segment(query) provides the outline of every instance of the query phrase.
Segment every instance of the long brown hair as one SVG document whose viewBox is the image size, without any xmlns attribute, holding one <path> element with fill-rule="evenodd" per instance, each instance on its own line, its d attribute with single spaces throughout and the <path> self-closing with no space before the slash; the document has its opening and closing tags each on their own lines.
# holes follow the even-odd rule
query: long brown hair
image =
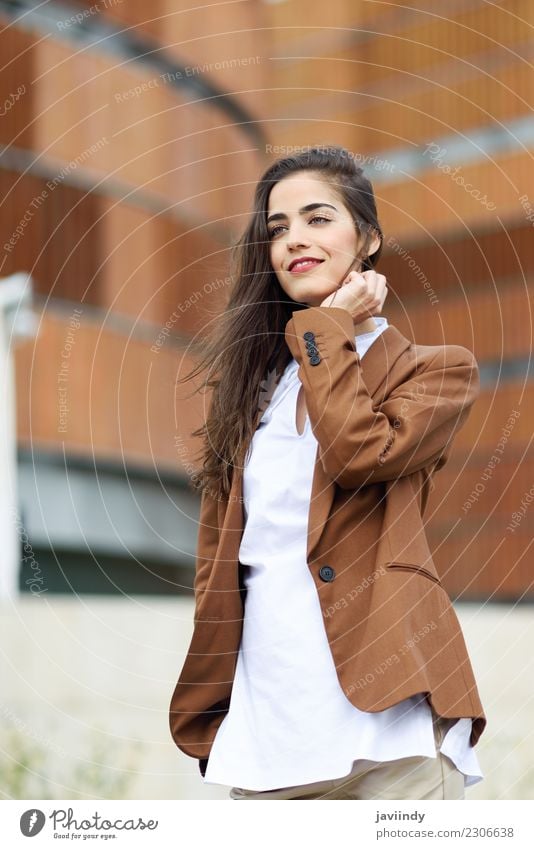
<svg viewBox="0 0 534 849">
<path fill-rule="evenodd" d="M 383 236 L 378 220 L 372 185 L 349 152 L 341 146 L 305 148 L 301 154 L 279 159 L 269 166 L 256 185 L 252 215 L 244 233 L 231 247 L 230 273 L 233 285 L 226 308 L 215 324 L 215 329 L 197 366 L 181 382 L 208 368 L 208 376 L 201 388 L 213 387 L 213 392 L 206 422 L 191 435 L 203 437 L 202 468 L 191 478 L 195 487 L 209 490 L 211 496 L 220 499 L 229 496 L 233 467 L 243 463 L 258 422 L 259 414 L 268 401 L 268 397 L 292 356 L 284 337 L 285 326 L 295 311 L 308 308 L 306 304 L 294 301 L 282 289 L 270 262 L 270 241 L 266 222 L 269 196 L 274 185 L 285 177 L 300 171 L 312 171 L 327 182 L 352 214 L 358 235 L 365 237 L 360 249 L 362 271 L 374 268 L 382 250 Z M 368 257 L 368 246 L 376 233 L 380 236 L 380 247 Z"/>
</svg>

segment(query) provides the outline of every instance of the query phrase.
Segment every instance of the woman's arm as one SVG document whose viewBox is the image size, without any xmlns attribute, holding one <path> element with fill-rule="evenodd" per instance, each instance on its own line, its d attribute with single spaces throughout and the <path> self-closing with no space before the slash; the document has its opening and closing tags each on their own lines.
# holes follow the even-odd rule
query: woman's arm
<svg viewBox="0 0 534 849">
<path fill-rule="evenodd" d="M 303 385 L 312 428 L 320 447 L 320 458 L 326 472 L 342 487 L 349 488 L 395 479 L 415 472 L 430 464 L 445 461 L 444 453 L 456 432 L 463 424 L 479 392 L 479 374 L 474 354 L 461 346 L 410 346 L 394 360 L 384 357 L 384 378 L 392 387 L 376 410 L 365 382 L 365 360 L 362 367 L 355 345 L 353 317 L 346 309 L 334 307 L 312 307 L 294 312 L 285 329 L 286 342 L 299 365 L 298 375 Z M 304 332 L 313 332 L 320 362 L 313 364 L 307 350 Z M 373 344 L 386 345 L 382 335 Z"/>
</svg>

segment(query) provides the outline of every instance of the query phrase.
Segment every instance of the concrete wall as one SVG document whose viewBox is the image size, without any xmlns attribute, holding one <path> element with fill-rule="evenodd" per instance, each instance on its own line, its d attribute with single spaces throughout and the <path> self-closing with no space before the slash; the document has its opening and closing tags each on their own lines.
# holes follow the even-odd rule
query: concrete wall
<svg viewBox="0 0 534 849">
<path fill-rule="evenodd" d="M 185 756 L 175 747 L 168 729 L 168 705 L 192 632 L 192 601 L 136 596 L 121 601 L 92 596 L 65 598 L 43 595 L 23 599 L 2 609 L 2 647 L 7 647 L 0 668 L 3 695 L 0 704 L 1 747 L 9 753 L 0 772 L 0 792 L 4 798 L 228 799 L 228 788 L 202 784 L 196 761 Z M 534 619 L 531 606 L 461 604 L 456 607 L 471 655 L 489 722 L 476 751 L 487 778 L 466 794 L 471 799 L 529 799 L 534 793 L 534 746 L 532 700 Z"/>
</svg>

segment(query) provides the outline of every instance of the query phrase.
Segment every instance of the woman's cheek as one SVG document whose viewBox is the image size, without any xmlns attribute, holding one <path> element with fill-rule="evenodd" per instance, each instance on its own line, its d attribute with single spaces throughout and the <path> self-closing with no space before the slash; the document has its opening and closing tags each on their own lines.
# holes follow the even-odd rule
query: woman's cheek
<svg viewBox="0 0 534 849">
<path fill-rule="evenodd" d="M 280 263 L 278 258 L 277 253 L 275 250 L 271 250 L 269 254 L 270 262 L 273 269 L 277 274 L 280 270 Z"/>
</svg>

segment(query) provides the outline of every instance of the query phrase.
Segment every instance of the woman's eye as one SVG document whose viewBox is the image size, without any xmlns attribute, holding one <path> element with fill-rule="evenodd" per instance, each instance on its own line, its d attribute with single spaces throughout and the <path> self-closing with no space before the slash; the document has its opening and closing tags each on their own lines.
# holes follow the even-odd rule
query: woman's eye
<svg viewBox="0 0 534 849">
<path fill-rule="evenodd" d="M 315 221 L 325 221 L 327 222 L 331 220 L 327 217 L 320 215 L 316 215 L 311 218 L 309 222 L 310 224 Z M 270 238 L 274 238 L 279 230 L 283 229 L 283 225 L 278 225 L 273 227 L 269 233 Z"/>
</svg>

